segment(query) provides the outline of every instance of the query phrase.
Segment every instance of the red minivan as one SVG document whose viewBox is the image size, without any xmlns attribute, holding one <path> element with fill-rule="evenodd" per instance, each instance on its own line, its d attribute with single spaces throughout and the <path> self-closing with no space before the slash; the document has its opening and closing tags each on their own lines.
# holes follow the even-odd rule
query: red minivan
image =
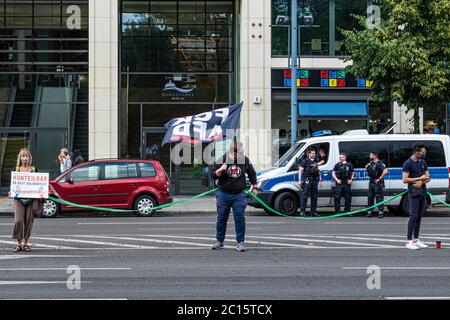
<svg viewBox="0 0 450 320">
<path fill-rule="evenodd" d="M 170 181 L 163 167 L 158 161 L 146 160 L 98 160 L 86 162 L 65 172 L 49 183 L 49 194 L 54 197 L 77 204 L 116 209 L 134 209 L 136 214 L 140 216 L 150 216 L 154 214 L 153 207 L 172 202 L 172 198 Z M 44 203 L 43 217 L 55 217 L 60 211 L 80 211 L 79 207 L 62 205 L 47 198 Z"/>
</svg>

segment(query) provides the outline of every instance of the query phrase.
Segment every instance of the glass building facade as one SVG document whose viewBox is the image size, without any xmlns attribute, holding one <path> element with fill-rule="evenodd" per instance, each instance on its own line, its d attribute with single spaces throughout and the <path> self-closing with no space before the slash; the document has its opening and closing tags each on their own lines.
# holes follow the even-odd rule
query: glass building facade
<svg viewBox="0 0 450 320">
<path fill-rule="evenodd" d="M 230 105 L 235 102 L 236 75 L 235 68 L 235 1 L 135 1 L 123 0 L 120 7 L 121 13 L 120 60 L 120 107 L 119 111 L 120 157 L 156 158 L 160 160 L 179 190 L 202 188 L 199 179 L 204 165 L 188 165 L 174 166 L 170 160 L 170 146 L 158 147 L 165 132 L 164 124 L 172 118 L 196 114 Z"/>
<path fill-rule="evenodd" d="M 34 163 L 40 171 L 50 172 L 51 177 L 57 176 L 59 167 L 57 161 L 58 150 L 64 146 L 72 150 L 78 149 L 87 157 L 88 150 L 88 1 L 36 0 L 16 1 L 0 0 L 0 152 L 1 186 L 9 185 L 9 173 L 15 166 L 16 155 L 21 147 L 28 147 L 33 153 Z"/>
<path fill-rule="evenodd" d="M 359 29 L 360 27 L 357 21 L 352 15 L 366 15 L 367 7 L 373 2 L 370 0 L 298 0 L 298 16 L 300 40 L 300 55 L 305 56 L 345 56 L 347 53 L 340 30 L 346 30 Z M 290 25 L 291 9 L 290 0 L 272 0 L 272 56 L 288 56 L 290 43 L 288 26 Z"/>
</svg>

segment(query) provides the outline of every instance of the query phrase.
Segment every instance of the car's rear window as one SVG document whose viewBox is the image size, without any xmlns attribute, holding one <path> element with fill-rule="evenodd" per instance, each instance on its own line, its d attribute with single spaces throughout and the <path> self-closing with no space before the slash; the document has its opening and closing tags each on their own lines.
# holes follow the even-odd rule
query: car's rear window
<svg viewBox="0 0 450 320">
<path fill-rule="evenodd" d="M 141 176 L 145 178 L 152 177 L 156 176 L 156 170 L 152 164 L 150 163 L 139 163 L 138 165 L 140 170 Z"/>
</svg>

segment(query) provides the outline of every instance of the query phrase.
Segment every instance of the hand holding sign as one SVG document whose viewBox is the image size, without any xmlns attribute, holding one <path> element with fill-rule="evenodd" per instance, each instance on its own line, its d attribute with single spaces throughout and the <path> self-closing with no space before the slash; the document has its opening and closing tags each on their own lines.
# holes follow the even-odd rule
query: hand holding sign
<svg viewBox="0 0 450 320">
<path fill-rule="evenodd" d="M 17 198 L 40 199 L 44 199 L 48 198 L 49 178 L 49 173 L 20 172 L 12 171 L 11 174 L 11 183 L 10 190 L 8 194 L 11 198 Z"/>
</svg>

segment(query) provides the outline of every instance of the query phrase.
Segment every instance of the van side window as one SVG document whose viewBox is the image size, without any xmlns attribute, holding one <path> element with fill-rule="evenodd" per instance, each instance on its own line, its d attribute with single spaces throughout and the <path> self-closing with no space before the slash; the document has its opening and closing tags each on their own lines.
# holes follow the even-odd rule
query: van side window
<svg viewBox="0 0 450 320">
<path fill-rule="evenodd" d="M 386 141 L 346 141 L 344 142 L 339 142 L 339 152 L 344 152 L 347 156 L 347 160 L 353 164 L 354 168 L 364 168 L 370 160 L 369 159 L 370 152 L 375 151 L 379 153 L 379 159 L 388 165 L 388 145 Z"/>
<path fill-rule="evenodd" d="M 427 155 L 425 159 L 429 167 L 446 167 L 446 162 L 444 149 L 443 145 L 441 141 L 389 141 L 390 159 L 390 167 L 402 167 L 405 160 L 409 158 L 412 154 L 412 146 L 416 143 L 421 143 L 425 144 L 427 151 Z"/>
<path fill-rule="evenodd" d="M 294 163 L 292 167 L 289 170 L 289 172 L 293 171 L 298 170 L 298 166 L 302 160 L 306 158 L 307 157 L 307 153 L 310 148 L 316 150 L 316 156 L 319 157 L 325 161 L 322 165 L 324 165 L 328 163 L 330 148 L 330 143 L 326 142 L 328 143 L 321 143 L 313 144 L 307 147 L 307 148 L 298 158 L 298 162 Z"/>
</svg>

